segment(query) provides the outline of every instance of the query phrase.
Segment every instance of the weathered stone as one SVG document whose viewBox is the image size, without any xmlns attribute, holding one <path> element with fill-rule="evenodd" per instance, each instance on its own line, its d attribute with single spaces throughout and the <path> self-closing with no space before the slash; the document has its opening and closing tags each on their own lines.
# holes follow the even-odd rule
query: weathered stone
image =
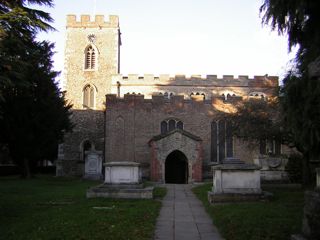
<svg viewBox="0 0 320 240">
<path fill-rule="evenodd" d="M 89 150 L 91 151 L 85 151 L 85 173 L 84 178 L 89 179 L 94 179 L 96 180 L 103 179 L 102 172 L 102 151 Z"/>
</svg>

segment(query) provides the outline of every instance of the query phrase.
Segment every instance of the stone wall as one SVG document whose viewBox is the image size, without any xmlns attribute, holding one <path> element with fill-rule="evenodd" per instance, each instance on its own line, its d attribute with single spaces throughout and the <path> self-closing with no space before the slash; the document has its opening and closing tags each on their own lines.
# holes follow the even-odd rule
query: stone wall
<svg viewBox="0 0 320 240">
<path fill-rule="evenodd" d="M 206 98 L 210 99 L 213 96 L 220 96 L 224 95 L 226 98 L 228 94 L 231 96 L 235 95 L 236 96 L 247 97 L 258 94 L 260 98 L 261 94 L 266 97 L 275 95 L 275 90 L 278 86 L 278 77 L 272 76 L 254 76 L 252 79 L 247 76 L 239 76 L 236 78 L 231 75 L 225 75 L 221 78 L 219 78 L 215 75 L 209 75 L 202 77 L 199 75 L 193 75 L 189 77 L 182 75 L 171 76 L 166 74 L 158 76 L 148 74 L 141 76 L 135 74 L 131 74 L 127 76 L 118 75 L 112 76 L 112 88 L 111 93 L 118 94 L 122 97 L 126 94 L 140 94 L 145 96 L 145 98 L 150 98 L 155 94 L 163 94 L 168 93 L 170 98 L 170 94 L 179 95 L 184 95 L 185 98 L 190 98 L 191 94 L 204 94 Z"/>
<path fill-rule="evenodd" d="M 209 100 L 205 100 L 198 98 L 194 98 L 191 100 L 185 100 L 183 96 L 173 96 L 170 100 L 166 99 L 162 96 L 153 96 L 152 99 L 144 99 L 144 95 L 124 95 L 124 98 L 117 98 L 116 95 L 108 94 L 106 102 L 106 118 L 105 125 L 106 129 L 105 142 L 105 159 L 107 162 L 116 161 L 132 161 L 141 163 L 144 170 L 144 177 L 149 177 L 150 163 L 152 157 L 152 153 L 148 143 L 153 137 L 161 134 L 161 121 L 168 119 L 178 119 L 184 123 L 184 130 L 201 138 L 203 147 L 203 169 L 208 170 L 204 172 L 205 177 L 211 176 L 209 166 L 211 162 L 211 124 L 216 118 L 217 113 L 222 109 L 227 110 L 232 107 L 232 101 L 221 101 L 221 98 L 213 98 Z M 235 139 L 234 141 L 233 156 L 252 163 L 254 158 L 259 155 L 258 146 L 252 146 L 249 150 L 242 141 Z"/>
<path fill-rule="evenodd" d="M 72 132 L 65 135 L 64 143 L 61 148 L 62 153 L 59 153 L 59 158 L 57 162 L 57 176 L 72 175 L 83 176 L 84 172 L 84 157 L 83 159 L 84 152 L 83 145 L 84 141 L 88 141 L 93 144 L 91 148 L 99 151 L 104 151 L 104 112 L 96 110 L 73 110 L 71 119 L 75 126 Z"/>
<path fill-rule="evenodd" d="M 111 75 L 119 73 L 119 58 L 120 36 L 120 32 L 118 16 L 109 16 L 109 22 L 105 22 L 103 16 L 99 15 L 95 16 L 94 22 L 91 20 L 89 15 L 81 15 L 81 21 L 76 21 L 76 15 L 68 15 L 67 20 L 65 55 L 64 80 L 66 91 L 66 97 L 73 105 L 73 109 L 83 109 L 83 90 L 85 86 L 89 84 L 95 87 L 95 105 L 94 109 L 104 110 L 105 93 L 111 93 Z M 90 45 L 94 46 L 97 51 L 96 69 L 85 69 L 85 48 Z M 88 39 L 89 35 L 94 36 L 94 40 Z"/>
</svg>

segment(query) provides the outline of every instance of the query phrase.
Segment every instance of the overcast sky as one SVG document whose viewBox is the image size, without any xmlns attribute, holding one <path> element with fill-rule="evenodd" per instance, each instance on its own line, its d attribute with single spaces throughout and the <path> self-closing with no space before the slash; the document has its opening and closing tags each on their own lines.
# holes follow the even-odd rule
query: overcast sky
<svg viewBox="0 0 320 240">
<path fill-rule="evenodd" d="M 122 34 L 121 61 L 121 73 L 125 75 L 129 73 L 145 74 L 184 74 L 189 75 L 193 74 L 241 75 L 262 75 L 266 74 L 282 76 L 287 68 L 287 62 L 293 55 L 289 56 L 286 37 L 279 37 L 276 32 L 272 32 L 269 27 L 263 27 L 259 15 L 259 7 L 263 1 L 260 0 L 67 0 L 55 0 L 55 8 L 46 9 L 56 21 L 52 24 L 58 31 L 40 35 L 40 39 L 47 39 L 56 43 L 55 70 L 63 71 L 63 59 L 66 17 L 67 14 L 91 14 L 118 15 L 120 20 L 120 27 Z"/>
</svg>

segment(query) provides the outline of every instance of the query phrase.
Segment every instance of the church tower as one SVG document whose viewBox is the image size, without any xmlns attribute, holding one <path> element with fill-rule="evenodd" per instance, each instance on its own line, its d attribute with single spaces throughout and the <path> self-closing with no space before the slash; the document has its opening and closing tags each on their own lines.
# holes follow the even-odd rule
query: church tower
<svg viewBox="0 0 320 240">
<path fill-rule="evenodd" d="M 120 36 L 120 32 L 118 16 L 113 15 L 109 16 L 109 21 L 106 22 L 103 15 L 96 15 L 94 20 L 90 19 L 90 15 L 81 15 L 80 21 L 77 20 L 75 15 L 67 15 L 66 34 L 65 57 L 64 79 L 64 83 L 66 91 L 66 97 L 73 105 L 73 109 L 85 109 L 104 110 L 105 95 L 111 92 L 111 75 L 119 73 L 120 67 L 120 47 L 121 43 Z"/>
<path fill-rule="evenodd" d="M 73 175 L 83 176 L 83 172 L 90 172 L 92 167 L 96 168 L 89 160 L 89 153 L 96 158 L 103 160 L 104 144 L 104 123 L 105 95 L 111 93 L 111 82 L 112 76 L 118 74 L 120 70 L 120 48 L 121 42 L 118 16 L 110 16 L 108 21 L 105 20 L 103 15 L 97 15 L 92 19 L 87 15 L 81 15 L 79 22 L 74 15 L 67 15 L 64 72 L 64 87 L 66 91 L 66 98 L 73 106 L 71 120 L 75 125 L 72 133 L 67 133 L 64 139 L 64 143 L 59 145 L 58 156 L 58 160 L 56 163 L 56 176 Z"/>
</svg>

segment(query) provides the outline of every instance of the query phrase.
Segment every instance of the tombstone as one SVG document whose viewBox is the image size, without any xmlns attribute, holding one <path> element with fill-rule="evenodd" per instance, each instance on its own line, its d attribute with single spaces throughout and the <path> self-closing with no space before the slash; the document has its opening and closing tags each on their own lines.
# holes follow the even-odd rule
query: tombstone
<svg viewBox="0 0 320 240">
<path fill-rule="evenodd" d="M 285 170 L 285 167 L 287 163 L 287 159 L 278 157 L 261 157 L 263 158 L 254 159 L 254 163 L 262 168 L 260 170 L 261 176 L 261 180 L 265 182 L 271 181 L 272 182 L 277 182 L 288 181 L 288 174 Z"/>
<path fill-rule="evenodd" d="M 105 179 L 104 183 L 98 186 L 88 189 L 86 194 L 87 198 L 103 197 L 106 198 L 121 198 L 144 199 L 153 199 L 153 187 L 144 187 L 144 186 L 141 180 L 141 173 L 140 164 L 135 162 L 120 161 L 118 162 L 108 162 L 104 164 L 105 168 Z"/>
<path fill-rule="evenodd" d="M 85 173 L 84 178 L 88 179 L 97 180 L 103 179 L 102 170 L 102 151 L 91 150 L 89 151 L 85 151 Z"/>
<path fill-rule="evenodd" d="M 140 164 L 135 162 L 109 162 L 104 164 L 105 168 L 105 184 L 140 184 L 141 182 L 141 177 Z"/>
<path fill-rule="evenodd" d="M 254 164 L 249 164 L 244 162 L 239 159 L 233 158 L 227 158 L 220 164 L 212 166 L 213 174 L 213 185 L 212 192 L 208 192 L 208 198 L 210 203 L 228 202 L 247 201 L 253 201 L 267 198 L 266 197 L 265 194 L 261 189 L 260 184 L 260 167 Z"/>
</svg>

